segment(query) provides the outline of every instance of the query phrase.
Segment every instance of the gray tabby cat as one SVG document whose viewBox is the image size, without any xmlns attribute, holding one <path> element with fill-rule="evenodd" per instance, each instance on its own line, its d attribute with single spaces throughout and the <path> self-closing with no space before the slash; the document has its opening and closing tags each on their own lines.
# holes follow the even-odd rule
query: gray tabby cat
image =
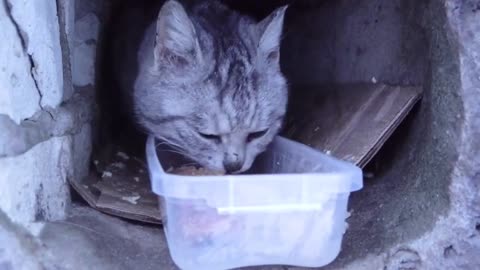
<svg viewBox="0 0 480 270">
<path fill-rule="evenodd" d="M 205 167 L 215 170 L 237 173 L 248 170 L 258 154 L 265 150 L 281 127 L 287 104 L 287 83 L 280 70 L 279 59 L 279 49 L 286 7 L 279 8 L 258 24 L 252 18 L 244 16 L 230 10 L 218 1 L 204 1 L 187 12 L 179 2 L 170 0 L 163 5 L 156 21 L 147 30 L 139 52 L 139 71 L 134 86 L 133 100 L 137 121 L 150 133 L 172 145 L 187 156 Z"/>
</svg>

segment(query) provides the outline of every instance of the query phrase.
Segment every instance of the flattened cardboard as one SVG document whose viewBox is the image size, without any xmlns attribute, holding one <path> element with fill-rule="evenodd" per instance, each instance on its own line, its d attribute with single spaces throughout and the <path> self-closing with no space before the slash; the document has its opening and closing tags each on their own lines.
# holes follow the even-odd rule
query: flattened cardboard
<svg viewBox="0 0 480 270">
<path fill-rule="evenodd" d="M 353 163 L 360 167 L 364 167 L 379 150 L 421 97 L 421 87 L 409 87 L 389 86 L 381 84 L 354 84 L 326 86 L 304 87 L 291 104 L 292 109 L 283 135 L 308 145 L 333 156 Z M 160 212 L 158 208 L 158 199 L 151 191 L 146 167 L 143 158 L 130 157 L 119 148 L 112 151 L 105 157 L 94 157 L 94 164 L 93 169 L 89 176 L 81 181 L 70 181 L 73 187 L 92 207 L 109 214 L 129 219 L 150 223 L 161 224 Z"/>
<path fill-rule="evenodd" d="M 422 87 L 409 87 L 389 86 L 382 84 L 353 84 L 346 85 L 323 86 L 322 91 L 305 87 L 292 106 L 292 113 L 287 121 L 286 136 L 341 159 L 355 164 L 363 168 L 379 150 L 421 97 Z"/>
<path fill-rule="evenodd" d="M 70 181 L 73 187 L 87 202 L 92 207 L 109 214 L 144 222 L 161 224 L 160 213 L 158 207 L 158 199 L 156 195 L 151 192 L 147 169 L 145 164 L 141 159 L 129 156 L 119 148 L 112 151 L 112 155 L 101 161 L 94 158 L 94 167 L 89 176 L 84 179 L 81 183 L 76 181 Z"/>
</svg>

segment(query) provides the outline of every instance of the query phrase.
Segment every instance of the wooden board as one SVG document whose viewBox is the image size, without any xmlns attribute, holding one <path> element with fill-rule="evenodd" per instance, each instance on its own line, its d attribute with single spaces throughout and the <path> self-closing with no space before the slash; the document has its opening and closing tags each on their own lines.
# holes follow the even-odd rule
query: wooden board
<svg viewBox="0 0 480 270">
<path fill-rule="evenodd" d="M 421 87 L 406 87 L 390 86 L 379 84 L 354 84 L 347 85 L 304 87 L 298 90 L 292 104 L 284 135 L 339 158 L 353 163 L 361 167 L 365 166 L 377 152 L 421 97 Z M 72 186 L 92 207 L 109 214 L 139 221 L 160 224 L 161 220 L 157 197 L 150 190 L 148 175 L 143 159 L 126 155 L 120 146 L 112 146 L 106 155 L 93 157 L 92 171 L 89 176 L 81 181 L 71 181 Z"/>
</svg>

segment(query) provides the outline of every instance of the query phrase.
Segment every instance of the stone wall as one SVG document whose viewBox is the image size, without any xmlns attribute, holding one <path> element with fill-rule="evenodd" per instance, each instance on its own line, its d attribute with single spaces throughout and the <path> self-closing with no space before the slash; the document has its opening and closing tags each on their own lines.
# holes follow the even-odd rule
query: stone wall
<svg viewBox="0 0 480 270">
<path fill-rule="evenodd" d="M 71 178 L 82 177 L 87 173 L 89 156 L 91 149 L 91 121 L 94 113 L 93 100 L 93 74 L 94 52 L 98 31 L 92 33 L 90 25 L 85 26 L 85 21 L 89 22 L 94 14 L 87 19 L 83 16 L 75 23 L 75 1 L 33 1 L 1 0 L 0 5 L 0 33 L 1 39 L 0 48 L 0 134 L 0 208 L 13 222 L 29 227 L 33 222 L 63 219 L 70 200 L 67 180 Z M 72 75 L 75 71 L 83 76 L 73 76 L 73 81 L 80 81 L 81 88 L 72 86 Z M 90 51 L 86 54 L 79 48 L 81 56 L 76 53 L 79 46 L 89 46 Z"/>
<path fill-rule="evenodd" d="M 365 179 L 364 189 L 351 195 L 349 207 L 354 213 L 348 220 L 349 226 L 339 258 L 325 269 L 350 269 L 354 270 L 389 269 L 479 269 L 480 263 L 477 255 L 480 250 L 480 196 L 479 192 L 480 170 L 480 1 L 437 0 L 419 1 L 406 0 L 383 1 L 379 0 L 363 1 L 342 0 L 338 1 L 326 1 L 321 4 L 287 12 L 287 34 L 283 41 L 288 53 L 282 53 L 283 67 L 292 85 L 314 85 L 334 82 L 338 83 L 375 81 L 397 85 L 423 85 L 424 95 L 421 103 L 376 158 L 380 165 L 372 179 Z"/>
</svg>

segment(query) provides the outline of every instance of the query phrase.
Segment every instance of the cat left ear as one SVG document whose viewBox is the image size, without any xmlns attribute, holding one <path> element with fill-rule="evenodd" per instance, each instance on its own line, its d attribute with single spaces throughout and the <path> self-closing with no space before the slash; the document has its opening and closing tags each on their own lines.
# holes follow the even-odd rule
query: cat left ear
<svg viewBox="0 0 480 270">
<path fill-rule="evenodd" d="M 156 36 L 154 52 L 156 62 L 166 62 L 178 65 L 183 65 L 190 64 L 200 57 L 200 52 L 199 45 L 195 29 L 192 22 L 181 4 L 174 0 L 168 0 L 162 7 L 158 16 L 156 24 Z"/>
<path fill-rule="evenodd" d="M 280 45 L 283 28 L 285 12 L 288 6 L 283 6 L 278 8 L 267 17 L 261 21 L 258 25 L 261 32 L 261 37 L 259 43 L 259 49 L 262 54 L 265 55 L 268 60 L 278 62 L 280 55 Z"/>
</svg>

